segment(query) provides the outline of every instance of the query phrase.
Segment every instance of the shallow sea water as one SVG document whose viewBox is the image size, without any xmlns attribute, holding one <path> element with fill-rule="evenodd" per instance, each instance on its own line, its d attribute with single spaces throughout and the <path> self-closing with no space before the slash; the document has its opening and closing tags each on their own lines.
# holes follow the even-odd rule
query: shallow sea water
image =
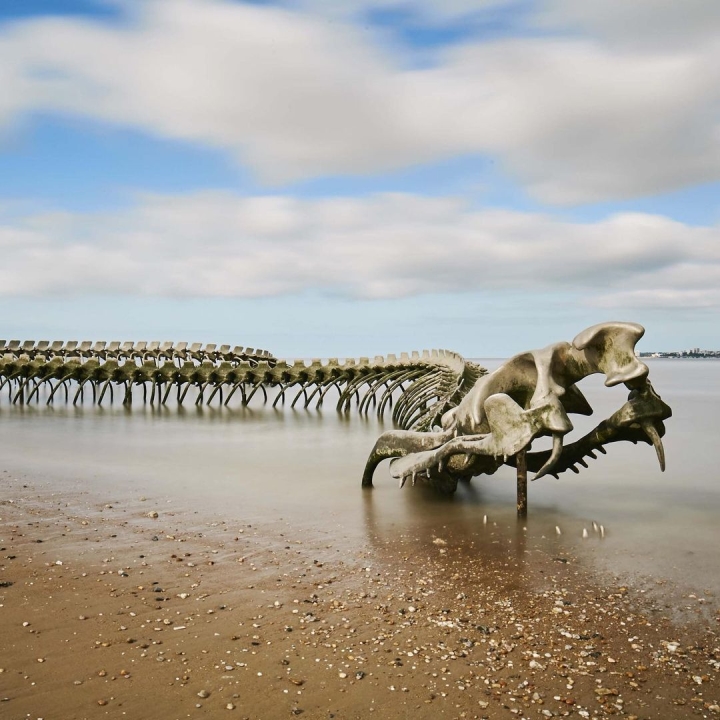
<svg viewBox="0 0 720 720">
<path fill-rule="evenodd" d="M 129 413 L 121 406 L 10 406 L 5 395 L 0 405 L 0 470 L 39 481 L 59 492 L 85 490 L 105 502 L 143 495 L 173 507 L 194 509 L 232 521 L 284 521 L 305 532 L 327 536 L 341 547 L 358 548 L 399 534 L 411 537 L 440 537 L 471 552 L 524 552 L 529 547 L 543 547 L 553 554 L 574 553 L 621 576 L 666 579 L 696 593 L 720 594 L 720 362 L 695 360 L 650 360 L 650 377 L 657 391 L 674 410 L 664 438 L 668 468 L 661 474 L 651 445 L 615 444 L 579 475 L 570 473 L 529 484 L 529 516 L 526 522 L 515 521 L 515 473 L 510 467 L 461 487 L 453 499 L 442 498 L 421 487 L 399 489 L 383 463 L 376 473 L 375 490 L 362 491 L 360 480 L 365 461 L 378 435 L 391 425 L 372 416 L 337 415 L 331 402 L 320 411 L 262 406 L 226 408 L 185 406 L 155 409 L 137 402 Z M 626 388 L 604 388 L 601 376 L 589 377 L 579 385 L 596 411 L 592 418 L 572 418 L 579 436 L 626 402 Z M 491 370 L 502 360 L 480 360 Z M 605 537 L 593 530 L 593 522 L 604 527 Z"/>
</svg>

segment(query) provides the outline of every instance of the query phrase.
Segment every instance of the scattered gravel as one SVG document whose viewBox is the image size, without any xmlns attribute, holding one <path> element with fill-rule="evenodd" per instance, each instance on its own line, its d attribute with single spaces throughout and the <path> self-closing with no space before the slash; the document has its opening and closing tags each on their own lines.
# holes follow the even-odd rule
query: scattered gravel
<svg viewBox="0 0 720 720">
<path fill-rule="evenodd" d="M 94 706 L 110 705 L 118 717 L 147 717 L 149 701 L 166 717 L 193 717 L 197 711 L 237 710 L 240 718 L 303 716 L 316 718 L 552 718 L 720 718 L 720 648 L 717 599 L 685 591 L 683 622 L 675 616 L 676 603 L 664 584 L 654 592 L 590 573 L 575 557 L 553 557 L 539 548 L 504 545 L 505 529 L 487 522 L 480 531 L 497 534 L 497 552 L 490 557 L 453 543 L 452 535 L 374 539 L 361 547 L 336 546 L 325 534 L 314 540 L 284 524 L 262 526 L 250 518 L 220 521 L 176 510 L 149 524 L 137 500 L 67 498 L 10 485 L 0 506 L 0 608 L 3 620 L 3 647 L 0 685 L 1 717 L 86 717 Z"/>
</svg>

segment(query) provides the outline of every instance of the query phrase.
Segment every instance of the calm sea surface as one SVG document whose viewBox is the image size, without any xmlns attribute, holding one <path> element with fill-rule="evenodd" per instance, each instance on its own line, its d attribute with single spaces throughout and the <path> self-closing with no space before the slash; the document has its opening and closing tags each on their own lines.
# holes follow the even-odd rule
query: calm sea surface
<svg viewBox="0 0 720 720">
<path fill-rule="evenodd" d="M 567 473 L 558 480 L 547 477 L 529 485 L 530 513 L 526 523 L 516 523 L 514 473 L 507 467 L 491 477 L 479 477 L 448 501 L 418 487 L 399 489 L 383 464 L 377 471 L 374 491 L 363 492 L 359 484 L 365 460 L 379 433 L 391 426 L 374 417 L 362 418 L 353 412 L 339 417 L 331 403 L 319 410 L 275 410 L 264 406 L 224 409 L 195 407 L 154 409 L 137 402 L 129 413 L 120 406 L 9 406 L 6 394 L 0 406 L 0 470 L 41 481 L 60 491 L 84 489 L 105 501 L 144 495 L 179 508 L 194 508 L 232 520 L 282 520 L 351 547 L 395 534 L 443 537 L 454 543 L 466 543 L 478 552 L 497 552 L 497 545 L 545 543 L 550 551 L 579 553 L 603 568 L 652 579 L 666 579 L 702 593 L 720 594 L 720 361 L 684 360 L 650 360 L 650 376 L 657 391 L 674 410 L 665 439 L 667 471 L 661 474 L 651 445 L 615 444 L 579 475 Z M 591 418 L 574 418 L 576 434 L 583 433 L 625 403 L 625 387 L 606 389 L 598 375 L 580 384 L 596 412 Z M 593 521 L 605 528 L 605 538 L 593 530 Z M 499 365 L 500 360 L 480 361 L 491 370 Z"/>
</svg>

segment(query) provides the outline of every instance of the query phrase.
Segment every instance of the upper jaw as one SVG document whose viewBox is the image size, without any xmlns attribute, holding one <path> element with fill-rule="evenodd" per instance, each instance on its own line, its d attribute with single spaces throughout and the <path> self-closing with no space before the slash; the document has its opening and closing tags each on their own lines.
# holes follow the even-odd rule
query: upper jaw
<svg viewBox="0 0 720 720">
<path fill-rule="evenodd" d="M 626 427 L 641 426 L 643 422 L 648 421 L 655 423 L 659 423 L 672 416 L 672 410 L 655 391 L 647 376 L 625 384 L 630 391 L 626 403 L 608 419 L 609 423 L 617 427 Z"/>
<path fill-rule="evenodd" d="M 656 451 L 661 470 L 665 471 L 665 454 L 661 437 L 665 434 L 664 420 L 672 416 L 672 410 L 660 397 L 655 391 L 646 376 L 625 384 L 630 390 L 628 401 L 615 413 L 609 418 L 608 423 L 618 428 L 626 428 L 634 430 L 642 430 L 645 436 L 641 439 L 652 444 Z"/>
</svg>

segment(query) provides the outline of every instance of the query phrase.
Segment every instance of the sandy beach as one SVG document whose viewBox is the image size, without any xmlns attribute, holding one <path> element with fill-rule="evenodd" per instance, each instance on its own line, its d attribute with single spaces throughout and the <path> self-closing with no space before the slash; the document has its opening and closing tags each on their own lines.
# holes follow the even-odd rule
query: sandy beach
<svg viewBox="0 0 720 720">
<path fill-rule="evenodd" d="M 720 0 L 0 0 L 0 720 L 606 720 L 720 720 Z"/>
<path fill-rule="evenodd" d="M 651 718 L 720 717 L 720 641 L 717 636 L 720 607 L 717 598 L 683 594 L 681 588 L 627 586 L 591 572 L 572 556 L 554 557 L 522 541 L 522 525 L 514 544 L 499 534 L 496 553 L 489 557 L 446 536 L 370 538 L 364 547 L 349 548 L 318 532 L 315 537 L 284 522 L 257 524 L 252 517 L 210 517 L 201 509 L 170 509 L 162 498 L 56 493 L 29 478 L 4 475 L 0 517 L 0 610 L 2 621 L 0 712 L 1 718 L 195 718 L 223 716 L 254 719 L 302 716 L 309 718 L 485 718 L 604 717 Z"/>
</svg>

